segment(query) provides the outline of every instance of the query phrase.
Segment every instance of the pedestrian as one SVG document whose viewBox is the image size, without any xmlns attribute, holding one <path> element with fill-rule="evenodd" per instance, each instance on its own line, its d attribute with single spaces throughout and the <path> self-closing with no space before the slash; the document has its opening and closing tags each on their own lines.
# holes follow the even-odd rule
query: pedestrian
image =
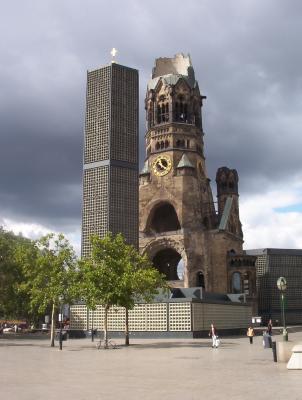
<svg viewBox="0 0 302 400">
<path fill-rule="evenodd" d="M 217 348 L 218 346 L 218 339 L 217 330 L 212 322 L 211 327 L 209 332 L 209 336 L 212 337 L 212 348 Z"/>
<path fill-rule="evenodd" d="M 272 335 L 272 329 L 273 325 L 272 324 L 272 320 L 270 319 L 267 326 L 267 332 L 271 337 Z"/>
<path fill-rule="evenodd" d="M 255 333 L 253 327 L 249 326 L 247 331 L 247 335 L 249 338 L 250 345 L 251 344 L 253 344 L 253 338 L 255 335 Z"/>
</svg>

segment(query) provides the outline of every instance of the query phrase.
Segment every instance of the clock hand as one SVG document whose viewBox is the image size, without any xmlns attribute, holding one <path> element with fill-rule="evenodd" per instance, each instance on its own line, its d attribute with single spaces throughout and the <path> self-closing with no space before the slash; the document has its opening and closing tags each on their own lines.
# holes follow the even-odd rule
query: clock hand
<svg viewBox="0 0 302 400">
<path fill-rule="evenodd" d="M 162 169 L 165 169 L 166 168 L 163 164 L 161 160 L 160 161 L 159 159 L 158 164 Z"/>
</svg>

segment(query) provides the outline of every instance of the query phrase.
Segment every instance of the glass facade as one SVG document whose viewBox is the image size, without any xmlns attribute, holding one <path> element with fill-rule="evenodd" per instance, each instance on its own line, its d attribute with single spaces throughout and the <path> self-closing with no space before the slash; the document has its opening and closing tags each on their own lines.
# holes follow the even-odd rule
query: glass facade
<svg viewBox="0 0 302 400">
<path fill-rule="evenodd" d="M 287 282 L 287 289 L 285 293 L 286 320 L 288 324 L 302 323 L 302 250 L 288 249 L 271 249 L 248 250 L 246 254 L 252 254 L 257 256 L 256 266 L 257 280 L 258 304 L 259 313 L 266 322 L 270 317 L 274 321 L 278 321 L 281 325 L 281 315 L 280 292 L 277 287 L 277 279 L 282 276 L 286 278 Z"/>
</svg>

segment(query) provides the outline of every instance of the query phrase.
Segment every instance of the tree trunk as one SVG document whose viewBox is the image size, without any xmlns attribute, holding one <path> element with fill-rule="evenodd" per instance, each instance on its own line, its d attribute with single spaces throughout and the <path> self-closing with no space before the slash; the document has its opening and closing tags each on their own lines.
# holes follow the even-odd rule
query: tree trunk
<svg viewBox="0 0 302 400">
<path fill-rule="evenodd" d="M 108 314 L 109 306 L 107 305 L 105 305 L 104 312 L 104 349 L 108 349 L 108 335 L 107 330 Z"/>
<path fill-rule="evenodd" d="M 125 309 L 125 346 L 129 346 L 129 312 L 127 306 Z"/>
<path fill-rule="evenodd" d="M 55 309 L 55 304 L 54 302 L 52 306 L 51 323 L 51 334 L 50 343 L 51 347 L 54 347 L 55 345 L 54 339 L 55 331 L 55 323 L 54 319 Z"/>
</svg>

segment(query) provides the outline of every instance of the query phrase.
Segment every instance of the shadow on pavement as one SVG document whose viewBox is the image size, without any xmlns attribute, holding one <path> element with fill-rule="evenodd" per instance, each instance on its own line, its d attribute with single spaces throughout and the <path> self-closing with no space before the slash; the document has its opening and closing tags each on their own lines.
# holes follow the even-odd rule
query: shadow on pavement
<svg viewBox="0 0 302 400">
<path fill-rule="evenodd" d="M 207 348 L 211 348 L 211 342 L 203 343 L 183 342 L 179 341 L 181 342 L 172 342 L 146 343 L 138 344 L 136 343 L 132 344 L 128 347 L 133 348 L 139 350 L 154 348 L 154 349 L 159 348 Z M 223 342 L 221 346 L 222 347 L 230 347 L 237 346 L 238 344 L 231 342 Z M 124 347 L 126 346 L 121 346 Z"/>
</svg>

